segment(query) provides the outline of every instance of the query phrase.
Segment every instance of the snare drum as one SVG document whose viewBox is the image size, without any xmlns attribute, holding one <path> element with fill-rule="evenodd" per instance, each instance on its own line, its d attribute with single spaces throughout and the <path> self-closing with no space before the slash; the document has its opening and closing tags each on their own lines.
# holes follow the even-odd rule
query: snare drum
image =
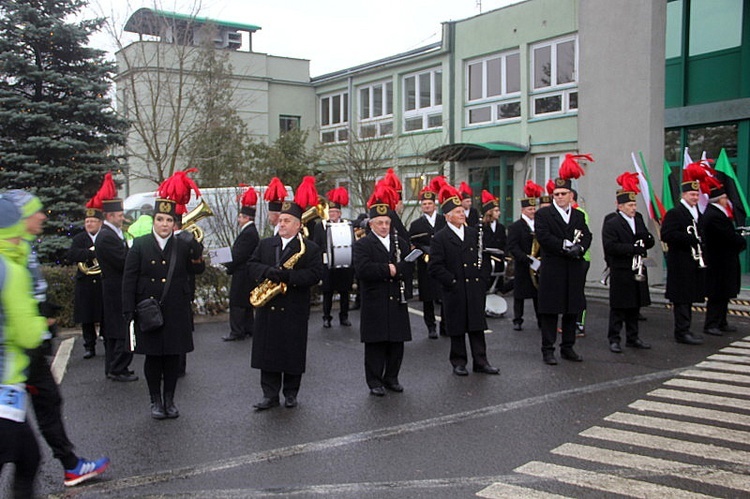
<svg viewBox="0 0 750 499">
<path fill-rule="evenodd" d="M 332 269 L 335 268 L 349 268 L 352 264 L 352 246 L 354 239 L 354 231 L 350 220 L 337 223 L 327 223 L 327 246 L 326 250 L 328 267 Z"/>
</svg>

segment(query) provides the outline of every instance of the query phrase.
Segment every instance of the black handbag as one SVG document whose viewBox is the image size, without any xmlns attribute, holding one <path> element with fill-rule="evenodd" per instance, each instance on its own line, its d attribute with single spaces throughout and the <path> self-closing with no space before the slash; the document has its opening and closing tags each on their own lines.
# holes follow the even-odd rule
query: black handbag
<svg viewBox="0 0 750 499">
<path fill-rule="evenodd" d="M 174 241 L 170 255 L 170 263 L 165 285 L 162 294 L 161 300 L 157 301 L 154 297 L 147 298 L 139 302 L 136 306 L 136 318 L 139 328 L 143 332 L 150 332 L 160 328 L 164 325 L 164 321 L 161 308 L 163 299 L 167 294 L 172 278 L 176 262 L 175 251 L 176 241 Z"/>
</svg>

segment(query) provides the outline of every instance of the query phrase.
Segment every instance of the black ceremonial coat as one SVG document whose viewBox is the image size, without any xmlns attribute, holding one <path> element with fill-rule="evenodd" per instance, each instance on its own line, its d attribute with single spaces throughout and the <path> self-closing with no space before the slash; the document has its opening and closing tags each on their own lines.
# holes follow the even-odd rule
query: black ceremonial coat
<svg viewBox="0 0 750 499">
<path fill-rule="evenodd" d="M 706 273 L 705 269 L 699 269 L 699 263 L 693 259 L 691 252 L 691 246 L 697 244 L 695 237 L 687 232 L 687 228 L 693 225 L 693 218 L 687 208 L 680 202 L 666 213 L 662 222 L 661 235 L 662 241 L 668 245 L 667 260 L 667 280 L 665 297 L 674 303 L 682 303 L 703 302 L 705 298 L 705 285 Z M 700 235 L 702 215 L 699 214 L 698 226 Z"/>
<path fill-rule="evenodd" d="M 431 252 L 431 245 L 435 232 L 446 226 L 446 222 L 445 217 L 441 214 L 437 214 L 434 229 L 424 215 L 416 219 L 410 224 L 409 231 L 410 241 L 413 246 L 423 251 L 425 256 L 420 257 L 417 261 L 417 278 L 420 301 L 434 301 L 441 299 L 440 287 L 438 282 L 431 278 L 427 269 L 428 265 L 429 257 L 425 258 Z"/>
<path fill-rule="evenodd" d="M 257 228 L 254 223 L 248 223 L 240 232 L 236 238 L 231 249 L 232 257 L 232 261 L 226 264 L 226 273 L 232 276 L 230 288 L 230 307 L 252 308 L 249 302 L 249 295 L 255 284 L 248 276 L 245 268 L 260 240 Z"/>
<path fill-rule="evenodd" d="M 627 221 L 618 213 L 613 216 L 606 218 L 602 228 L 602 240 L 605 257 L 610 269 L 609 292 L 610 308 L 636 308 L 651 305 L 647 279 L 640 282 L 635 280 L 635 273 L 632 269 L 635 244 L 638 239 L 643 240 L 645 249 L 653 248 L 655 240 L 648 230 L 641 214 L 636 212 L 635 219 L 635 234 L 631 229 Z M 647 277 L 646 267 L 644 265 L 643 274 Z"/>
<path fill-rule="evenodd" d="M 371 232 L 354 244 L 354 260 L 356 273 L 360 283 L 361 305 L 360 335 L 362 342 L 402 342 L 411 340 L 409 315 L 406 303 L 401 304 L 400 280 L 411 280 L 414 264 L 403 261 L 397 263 L 395 246 L 392 235 L 390 252 L 388 252 L 375 233 Z M 409 244 L 402 238 L 397 238 L 402 258 L 409 253 Z M 398 274 L 391 278 L 388 263 L 396 264 Z M 404 298 L 409 298 L 405 287 Z"/>
<path fill-rule="evenodd" d="M 428 269 L 431 276 L 441 284 L 443 299 L 442 317 L 446 322 L 446 331 L 449 336 L 459 336 L 469 331 L 484 331 L 487 327 L 485 316 L 485 302 L 489 264 L 488 259 L 483 259 L 482 269 L 478 268 L 478 230 L 468 226 L 464 227 L 464 241 L 459 238 L 450 227 L 446 226 L 434 235 Z"/>
<path fill-rule="evenodd" d="M 102 273 L 103 331 L 104 336 L 111 339 L 128 339 L 128 326 L 123 317 L 122 302 L 122 284 L 125 261 L 128 250 L 126 243 L 117 234 L 114 230 L 104 223 L 96 239 L 95 249 Z"/>
<path fill-rule="evenodd" d="M 205 266 L 204 262 L 192 264 L 190 244 L 178 237 L 173 236 L 169 238 L 163 251 L 161 251 L 153 232 L 135 239 L 126 259 L 123 281 L 123 311 L 127 313 L 135 313 L 137 303 L 147 298 L 153 298 L 163 302 L 161 307 L 164 324 L 161 328 L 145 333 L 140 331 L 136 315 L 135 327 L 136 341 L 135 353 L 155 356 L 184 354 L 193 350 L 192 324 L 192 308 L 191 304 L 193 292 L 190 280 L 191 275 L 203 273 Z M 171 282 L 166 296 L 162 297 L 170 262 L 172 247 L 176 261 Z"/>
<path fill-rule="evenodd" d="M 102 322 L 102 284 L 101 274 L 88 275 L 77 269 L 75 280 L 74 322 L 85 324 Z M 73 237 L 71 246 L 66 255 L 67 261 L 75 263 L 82 262 L 92 267 L 92 261 L 96 256 L 95 250 L 91 249 L 94 245 L 88 233 L 85 230 Z"/>
<path fill-rule="evenodd" d="M 530 257 L 534 235 L 525 220 L 521 218 L 508 227 L 507 250 L 514 260 L 514 298 L 519 299 L 537 298 L 537 289 L 534 285 L 531 276 L 529 266 L 531 262 Z"/>
<path fill-rule="evenodd" d="M 466 224 L 472 227 L 477 228 L 481 222 L 481 218 L 479 212 L 475 207 L 471 207 L 467 216 L 466 217 Z"/>
<path fill-rule="evenodd" d="M 587 306 L 584 292 L 586 269 L 584 258 L 571 258 L 564 255 L 563 248 L 563 240 L 573 241 L 575 229 L 581 230 L 583 235 L 579 243 L 586 251 L 591 245 L 592 235 L 585 222 L 584 214 L 579 210 L 570 207 L 571 212 L 568 225 L 564 222 L 563 218 L 553 205 L 537 210 L 535 217 L 536 236 L 541 248 L 541 265 L 539 273 L 538 310 L 539 314 L 574 314 L 582 312 Z"/>
<path fill-rule="evenodd" d="M 354 270 L 353 266 L 349 267 L 329 268 L 325 263 L 321 289 L 324 293 L 343 292 L 350 292 L 352 287 L 354 276 Z M 322 252 L 327 252 L 328 246 L 328 233 L 327 228 L 330 222 L 326 221 L 321 221 L 317 223 L 313 232 L 313 239 L 320 248 Z M 341 219 L 340 222 L 346 223 L 346 220 Z M 354 251 L 350 246 L 349 250 Z"/>
<path fill-rule="evenodd" d="M 482 222 L 482 233 L 483 249 L 498 249 L 504 252 L 505 254 L 507 242 L 506 229 L 504 225 L 497 221 L 495 225 L 495 230 L 493 231 L 491 227 L 491 224 Z M 491 262 L 494 261 L 494 268 L 499 272 L 503 271 L 505 267 L 504 255 L 485 253 L 483 257 L 490 260 Z"/>
<path fill-rule="evenodd" d="M 706 294 L 709 299 L 726 300 L 736 297 L 739 293 L 741 284 L 741 271 L 739 253 L 746 249 L 746 239 L 735 231 L 734 223 L 723 211 L 712 204 L 708 204 L 701 221 L 705 238 L 705 262 L 708 267 L 706 283 Z"/>
<path fill-rule="evenodd" d="M 251 360 L 251 367 L 271 372 L 284 372 L 292 374 L 300 374 L 305 372 L 308 325 L 310 310 L 310 288 L 320 281 L 324 271 L 320 247 L 311 240 L 304 239 L 305 252 L 290 271 L 290 277 L 286 293 L 277 295 L 264 306 L 255 309 L 256 311 Z M 291 257 L 302 249 L 298 238 L 291 240 L 282 252 L 282 240 L 278 235 L 261 240 L 247 265 L 247 271 L 253 283 L 259 283 L 264 280 L 266 271 L 271 267 L 278 268 Z"/>
</svg>

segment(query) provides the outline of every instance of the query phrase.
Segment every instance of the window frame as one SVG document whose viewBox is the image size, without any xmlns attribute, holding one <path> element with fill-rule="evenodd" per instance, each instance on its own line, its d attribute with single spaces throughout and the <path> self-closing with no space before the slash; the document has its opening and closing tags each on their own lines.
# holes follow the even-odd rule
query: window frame
<svg viewBox="0 0 750 499">
<path fill-rule="evenodd" d="M 403 104 L 402 108 L 403 112 L 401 122 L 403 133 L 415 133 L 423 131 L 434 131 L 441 130 L 443 126 L 443 66 L 437 66 L 430 69 L 405 74 L 401 79 L 402 86 Z M 420 89 L 420 78 L 429 74 L 429 105 L 422 107 Z M 414 79 L 414 108 L 407 110 L 409 94 L 407 90 L 407 83 L 408 79 Z M 440 124 L 436 126 L 429 126 L 437 116 L 440 120 Z M 419 128 L 409 128 L 409 122 L 413 123 L 420 122 Z"/>
<path fill-rule="evenodd" d="M 529 114 L 531 118 L 540 117 L 577 114 L 578 110 L 578 80 L 580 59 L 579 54 L 579 43 L 577 33 L 534 44 L 529 47 L 530 56 L 529 93 Z M 572 81 L 560 83 L 558 81 L 558 46 L 574 41 Z M 537 88 L 536 83 L 537 71 L 536 67 L 537 59 L 537 50 L 545 47 L 550 47 L 550 84 L 546 86 Z M 560 98 L 560 109 L 537 112 L 537 103 L 544 99 L 553 99 Z"/>
<path fill-rule="evenodd" d="M 318 121 L 320 130 L 319 135 L 320 142 L 325 145 L 346 142 L 349 138 L 349 124 L 348 117 L 350 105 L 348 90 L 323 94 L 319 95 L 319 103 L 318 110 L 319 114 Z M 335 116 L 336 98 L 338 98 L 338 117 Z M 326 114 L 329 118 L 329 123 L 323 124 L 323 118 Z M 327 100 L 326 111 L 324 114 L 324 104 Z M 339 119 L 335 123 L 333 119 Z"/>
<path fill-rule="evenodd" d="M 465 122 L 467 127 L 480 126 L 495 123 L 504 123 L 517 121 L 521 119 L 521 85 L 520 49 L 513 49 L 467 60 L 464 65 L 465 77 L 465 99 L 464 103 L 465 115 Z M 500 60 L 500 93 L 493 95 L 488 95 L 488 90 L 490 86 L 490 74 L 488 68 L 490 61 Z M 508 91 L 508 59 L 514 56 L 518 58 L 518 72 L 517 79 L 519 83 L 518 91 Z M 472 99 L 471 76 L 471 67 L 481 63 L 481 96 Z M 500 117 L 500 107 L 509 104 L 518 104 L 518 115 L 507 117 Z M 489 110 L 488 120 L 473 120 L 473 112 Z"/>
<path fill-rule="evenodd" d="M 283 114 L 279 114 L 279 133 L 282 134 L 295 130 L 299 130 L 301 127 L 301 116 Z M 282 123 L 285 120 L 293 121 L 295 124 L 293 128 L 288 128 L 286 130 Z"/>
<path fill-rule="evenodd" d="M 384 137 L 393 135 L 393 122 L 394 118 L 393 107 L 394 96 L 395 97 L 393 79 L 387 79 L 357 87 L 358 109 L 358 128 L 360 138 L 373 138 Z M 379 86 L 381 95 L 380 97 L 381 114 L 377 115 L 374 114 L 375 104 L 375 89 Z M 367 91 L 367 106 L 364 105 L 363 98 L 363 91 Z M 363 109 L 367 109 L 368 116 L 363 117 Z"/>
</svg>

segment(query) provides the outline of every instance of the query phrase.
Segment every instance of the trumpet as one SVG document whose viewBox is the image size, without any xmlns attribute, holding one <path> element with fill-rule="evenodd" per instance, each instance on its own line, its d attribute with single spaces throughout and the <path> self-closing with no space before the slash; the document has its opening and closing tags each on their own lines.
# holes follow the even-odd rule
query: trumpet
<svg viewBox="0 0 750 499">
<path fill-rule="evenodd" d="M 696 240 L 696 244 L 691 247 L 691 253 L 693 260 L 697 262 L 699 268 L 703 269 L 707 267 L 705 263 L 703 258 L 703 254 L 701 246 L 701 239 L 694 219 L 692 225 L 686 228 L 688 234 L 690 234 L 694 236 Z"/>
<path fill-rule="evenodd" d="M 184 231 L 191 232 L 196 240 L 201 244 L 205 235 L 203 230 L 197 225 L 197 221 L 215 215 L 209 206 L 202 197 L 200 203 L 192 210 L 183 216 L 182 223 L 182 227 Z"/>
<path fill-rule="evenodd" d="M 101 274 L 101 269 L 98 261 L 95 257 L 91 261 L 91 265 L 88 265 L 87 262 L 78 262 L 78 269 L 86 275 L 96 275 Z M 94 251 L 96 247 L 92 246 L 89 249 L 89 251 Z"/>
<path fill-rule="evenodd" d="M 644 271 L 644 260 L 642 255 L 637 254 L 633 256 L 632 269 L 635 273 L 634 277 L 637 282 L 642 282 L 646 280 L 646 277 Z M 635 244 L 636 246 L 641 247 L 645 247 L 642 239 L 639 239 Z"/>
</svg>

